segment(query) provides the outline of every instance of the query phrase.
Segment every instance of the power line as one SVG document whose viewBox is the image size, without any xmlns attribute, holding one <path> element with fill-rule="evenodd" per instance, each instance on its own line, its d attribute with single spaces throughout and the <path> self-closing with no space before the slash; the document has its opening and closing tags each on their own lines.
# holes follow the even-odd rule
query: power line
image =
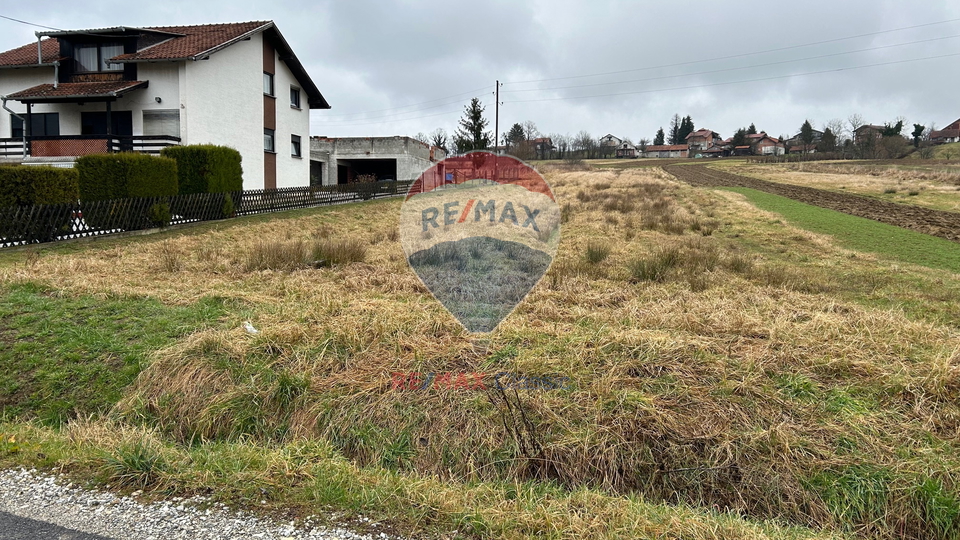
<svg viewBox="0 0 960 540">
<path fill-rule="evenodd" d="M 20 23 L 27 25 L 43 28 L 56 31 L 64 31 L 61 29 L 52 27 L 38 24 L 25 21 L 11 17 L 0 15 L 0 19 L 1 18 Z"/>
<path fill-rule="evenodd" d="M 958 38 L 960 34 L 949 36 L 941 37 L 896 44 L 873 47 L 851 51 L 826 54 L 802 58 L 736 67 L 681 74 L 629 80 L 587 84 L 516 90 L 505 90 L 504 93 L 515 93 L 593 87 L 640 82 L 718 73 L 742 70 L 786 64 L 866 52 L 930 42 Z"/>
<path fill-rule="evenodd" d="M 351 113 L 343 113 L 330 116 L 355 116 L 379 112 L 381 112 L 417 106 L 460 97 L 468 95 L 474 95 L 478 92 L 489 90 L 492 89 L 488 86 L 453 95 L 443 97 L 423 102 L 406 105 L 387 108 L 383 109 L 366 111 Z M 417 112 L 415 111 L 404 111 L 407 112 Z M 442 106 L 446 104 L 442 104 L 437 106 Z"/>
<path fill-rule="evenodd" d="M 407 111 L 402 111 L 380 115 L 366 116 L 354 119 L 357 121 L 368 120 L 374 120 L 380 118 L 387 118 L 395 116 L 414 113 L 438 108 L 448 106 L 454 104 L 464 104 L 467 100 L 462 98 L 461 100 L 447 102 L 436 105 L 414 109 Z M 334 118 L 333 121 L 338 122 L 352 122 L 353 120 L 346 118 L 342 118 L 338 119 Z"/>
<path fill-rule="evenodd" d="M 635 72 L 670 67 L 717 61 L 782 51 L 824 44 L 850 40 L 913 29 L 957 22 L 960 18 L 946 20 L 892 29 L 873 32 L 844 37 L 759 51 L 724 56 L 706 59 L 623 70 L 589 74 L 531 80 L 506 82 L 503 84 L 518 84 L 584 78 Z"/>
<path fill-rule="evenodd" d="M 323 126 L 336 127 L 348 127 L 370 125 L 410 121 L 433 117 L 446 115 L 459 112 L 461 108 L 459 108 L 432 114 L 409 118 L 390 119 L 370 122 L 350 123 L 345 123 L 341 124 L 335 123 L 329 123 L 323 122 Z"/>
<path fill-rule="evenodd" d="M 580 96 L 564 97 L 509 101 L 505 103 L 520 103 L 554 101 L 591 98 L 598 97 L 610 97 L 692 89 L 775 80 L 795 77 L 854 70 L 912 62 L 960 56 L 960 52 L 949 54 L 927 57 L 870 64 L 802 73 L 726 82 L 702 84 L 660 89 Z"/>
</svg>

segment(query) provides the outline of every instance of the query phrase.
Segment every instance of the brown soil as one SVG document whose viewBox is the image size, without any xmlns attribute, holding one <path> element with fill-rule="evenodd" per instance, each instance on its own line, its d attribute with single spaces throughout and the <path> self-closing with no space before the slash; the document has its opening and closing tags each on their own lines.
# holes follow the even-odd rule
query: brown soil
<svg viewBox="0 0 960 540">
<path fill-rule="evenodd" d="M 909 229 L 954 241 L 960 243 L 960 213 L 932 209 L 888 202 L 851 194 L 832 192 L 808 187 L 776 183 L 725 172 L 702 165 L 667 165 L 664 170 L 681 180 L 693 185 L 708 186 L 743 187 L 754 189 L 785 197 L 808 204 Z"/>
</svg>

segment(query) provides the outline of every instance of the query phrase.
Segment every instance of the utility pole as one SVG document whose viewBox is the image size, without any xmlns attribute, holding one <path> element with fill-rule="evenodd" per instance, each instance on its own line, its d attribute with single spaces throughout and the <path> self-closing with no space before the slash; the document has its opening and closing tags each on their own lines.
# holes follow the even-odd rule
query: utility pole
<svg viewBox="0 0 960 540">
<path fill-rule="evenodd" d="M 495 154 L 499 155 L 499 131 L 498 127 L 499 111 L 499 87 L 500 85 L 499 80 L 496 80 L 495 89 L 495 128 L 494 151 Z"/>
</svg>

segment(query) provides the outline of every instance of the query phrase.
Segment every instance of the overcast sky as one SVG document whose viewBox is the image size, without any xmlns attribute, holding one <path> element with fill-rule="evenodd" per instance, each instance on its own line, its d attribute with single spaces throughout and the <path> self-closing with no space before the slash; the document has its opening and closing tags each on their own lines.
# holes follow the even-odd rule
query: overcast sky
<svg viewBox="0 0 960 540">
<path fill-rule="evenodd" d="M 609 133 L 634 140 L 652 137 L 659 126 L 667 128 L 672 114 L 691 115 L 697 128 L 710 128 L 726 137 L 752 122 L 772 135 L 795 134 L 806 117 L 818 128 L 828 121 L 858 113 L 869 123 L 884 123 L 898 118 L 942 127 L 960 117 L 960 4 L 957 0 L 915 1 L 862 0 L 786 2 L 716 2 L 513 0 L 500 2 L 414 1 L 289 1 L 250 8 L 245 2 L 166 0 L 162 2 L 36 0 L 4 3 L 0 15 L 63 29 L 274 20 L 333 109 L 312 112 L 312 135 L 339 136 L 412 135 L 441 127 L 452 132 L 469 98 L 481 98 L 493 128 L 494 80 L 501 80 L 500 132 L 506 131 L 511 123 L 532 120 L 543 134 L 587 131 L 596 137 Z M 34 41 L 35 27 L 0 19 L 0 51 Z"/>
</svg>

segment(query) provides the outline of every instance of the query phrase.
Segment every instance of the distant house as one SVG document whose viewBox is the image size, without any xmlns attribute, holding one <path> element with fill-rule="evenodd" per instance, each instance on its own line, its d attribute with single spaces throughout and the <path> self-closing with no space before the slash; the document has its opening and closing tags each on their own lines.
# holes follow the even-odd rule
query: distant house
<svg viewBox="0 0 960 540">
<path fill-rule="evenodd" d="M 711 130 L 705 129 L 701 129 L 687 135 L 686 140 L 688 147 L 689 155 L 694 155 L 697 153 L 701 153 L 710 148 L 722 142 L 719 134 Z"/>
<path fill-rule="evenodd" d="M 75 156 L 129 150 L 157 154 L 165 146 L 183 144 L 217 144 L 236 148 L 242 156 L 244 190 L 310 185 L 308 150 L 311 110 L 330 107 L 272 20 L 238 23 L 140 28 L 126 27 L 38 32 L 38 41 L 0 54 L 0 94 L 10 114 L 0 114 L 0 156 L 37 162 L 72 163 Z"/>
<path fill-rule="evenodd" d="M 727 148 L 720 145 L 716 145 L 701 152 L 703 157 L 711 157 L 716 158 L 729 156 L 731 151 Z"/>
<path fill-rule="evenodd" d="M 746 135 L 746 140 L 749 151 L 745 152 L 742 146 L 739 146 L 734 149 L 734 155 L 780 155 L 784 154 L 786 150 L 784 144 L 777 139 L 769 136 L 765 131 L 759 133 Z"/>
<path fill-rule="evenodd" d="M 611 134 L 607 134 L 599 139 L 599 145 L 602 147 L 618 147 L 623 141 L 619 138 Z"/>
<path fill-rule="evenodd" d="M 546 159 L 551 151 L 555 149 L 555 147 L 550 137 L 541 137 L 528 141 L 535 153 L 536 159 Z"/>
<path fill-rule="evenodd" d="M 646 151 L 643 153 L 643 157 L 650 158 L 684 158 L 688 157 L 688 146 L 684 144 L 680 145 L 650 145 L 646 147 Z"/>
<path fill-rule="evenodd" d="M 745 156 L 753 154 L 751 145 L 742 145 L 734 147 L 733 151 L 733 155 L 738 156 Z"/>
<path fill-rule="evenodd" d="M 960 119 L 941 130 L 932 131 L 930 134 L 930 140 L 935 144 L 939 144 L 960 142 Z"/>
<path fill-rule="evenodd" d="M 812 144 L 809 145 L 801 144 L 799 145 L 789 146 L 789 153 L 794 154 L 811 154 L 816 153 L 816 145 Z"/>
<path fill-rule="evenodd" d="M 599 139 L 599 155 L 603 157 L 609 157 L 615 155 L 616 151 L 620 144 L 622 144 L 623 140 L 611 134 L 607 134 Z"/>
<path fill-rule="evenodd" d="M 800 149 L 795 152 L 800 153 L 800 152 L 811 153 L 809 150 L 813 149 L 823 138 L 823 131 L 812 129 L 812 143 L 805 143 L 802 139 L 802 133 L 798 133 L 784 142 L 790 148 L 790 152 L 794 153 L 793 147 L 800 147 Z"/>
<path fill-rule="evenodd" d="M 863 125 L 854 130 L 854 143 L 863 143 L 869 140 L 877 140 L 882 138 L 886 126 L 870 125 Z"/>
<path fill-rule="evenodd" d="M 764 136 L 756 140 L 751 146 L 754 154 L 759 155 L 783 155 L 785 152 L 785 145 L 777 139 L 771 137 L 764 134 Z"/>
<path fill-rule="evenodd" d="M 635 158 L 638 156 L 636 147 L 628 142 L 623 142 L 617 147 L 616 154 L 616 158 Z"/>
</svg>

